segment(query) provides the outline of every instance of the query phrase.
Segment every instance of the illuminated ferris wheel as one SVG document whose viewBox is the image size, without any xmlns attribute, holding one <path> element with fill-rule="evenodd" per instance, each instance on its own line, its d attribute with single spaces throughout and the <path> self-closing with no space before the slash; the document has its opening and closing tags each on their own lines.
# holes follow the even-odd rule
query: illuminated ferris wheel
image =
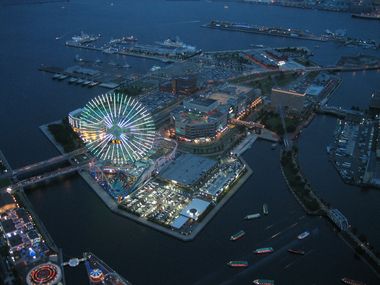
<svg viewBox="0 0 380 285">
<path fill-rule="evenodd" d="M 94 98 L 84 107 L 80 116 L 80 133 L 87 147 L 95 156 L 104 161 L 111 162 L 112 164 L 121 165 L 139 160 L 145 157 L 152 147 L 155 139 L 155 128 L 154 123 L 150 114 L 143 105 L 136 100 L 126 95 L 115 93 L 108 93 Z"/>
</svg>

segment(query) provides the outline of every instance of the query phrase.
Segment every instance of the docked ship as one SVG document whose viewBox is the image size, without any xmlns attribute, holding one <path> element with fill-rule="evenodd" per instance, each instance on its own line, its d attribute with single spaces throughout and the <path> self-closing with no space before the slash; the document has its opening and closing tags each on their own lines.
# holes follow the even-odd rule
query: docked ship
<svg viewBox="0 0 380 285">
<path fill-rule="evenodd" d="M 245 235 L 245 232 L 242 230 L 238 232 L 237 233 L 232 235 L 230 238 L 230 240 L 234 241 L 239 239 Z"/>
<path fill-rule="evenodd" d="M 177 37 L 175 40 L 169 38 L 161 42 L 161 41 L 154 42 L 157 44 L 163 47 L 167 48 L 180 49 L 184 49 L 190 51 L 195 51 L 196 49 L 196 47 L 186 44 L 183 42 Z"/>
<path fill-rule="evenodd" d="M 262 254 L 271 253 L 275 250 L 271 247 L 266 247 L 264 248 L 259 248 L 255 250 L 254 251 L 255 254 Z"/>
<path fill-rule="evenodd" d="M 310 232 L 306 231 L 302 233 L 297 236 L 298 239 L 300 240 L 304 239 L 310 235 Z"/>
<path fill-rule="evenodd" d="M 260 285 L 274 285 L 274 280 L 264 279 L 257 279 L 253 281 L 253 284 Z"/>
<path fill-rule="evenodd" d="M 100 38 L 100 35 L 92 35 L 86 34 L 83 32 L 81 32 L 81 34 L 77 36 L 73 36 L 72 39 L 73 42 L 81 44 L 87 43 L 95 41 Z"/>
<path fill-rule="evenodd" d="M 116 44 L 120 43 L 121 44 L 130 43 L 134 43 L 138 41 L 138 39 L 132 35 L 130 36 L 125 36 L 120 38 L 114 39 L 113 38 L 110 42 L 110 44 Z"/>
<path fill-rule="evenodd" d="M 228 266 L 233 267 L 247 267 L 248 265 L 248 261 L 229 261 L 227 264 Z"/>
<path fill-rule="evenodd" d="M 352 14 L 351 16 L 354 18 L 358 18 L 372 20 L 380 20 L 380 14 L 378 13 L 374 14 L 376 13 L 361 13 L 359 14 Z"/>
<path fill-rule="evenodd" d="M 350 279 L 350 278 L 345 277 L 340 280 L 345 284 L 352 285 L 365 285 L 367 284 L 363 282 Z"/>
<path fill-rule="evenodd" d="M 259 218 L 261 217 L 261 214 L 259 213 L 255 213 L 257 214 L 250 214 L 244 217 L 245 220 L 249 220 Z"/>
<path fill-rule="evenodd" d="M 304 255 L 305 253 L 305 251 L 298 249 L 288 249 L 288 252 L 291 253 L 300 255 Z"/>
<path fill-rule="evenodd" d="M 263 213 L 264 215 L 268 215 L 269 214 L 268 205 L 267 204 L 263 204 Z"/>
</svg>

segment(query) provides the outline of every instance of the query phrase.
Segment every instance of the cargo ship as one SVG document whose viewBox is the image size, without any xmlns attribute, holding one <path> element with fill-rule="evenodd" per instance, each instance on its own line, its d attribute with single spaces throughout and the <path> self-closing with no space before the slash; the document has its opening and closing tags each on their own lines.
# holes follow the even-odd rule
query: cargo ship
<svg viewBox="0 0 380 285">
<path fill-rule="evenodd" d="M 263 204 L 263 213 L 264 215 L 268 215 L 269 214 L 268 205 L 267 204 Z"/>
<path fill-rule="evenodd" d="M 247 267 L 248 265 L 248 261 L 229 261 L 227 264 L 228 266 L 233 267 Z"/>
<path fill-rule="evenodd" d="M 307 31 L 300 30 L 288 28 L 274 27 L 261 26 L 241 23 L 237 23 L 225 21 L 214 20 L 209 23 L 202 26 L 204 27 L 223 30 L 235 31 L 251 33 L 262 34 L 273 36 L 285 37 L 303 39 L 307 40 L 322 41 L 327 41 L 326 37 L 315 35 Z"/>
<path fill-rule="evenodd" d="M 264 279 L 257 279 L 253 281 L 253 284 L 260 285 L 272 285 L 274 284 L 274 280 Z"/>
<path fill-rule="evenodd" d="M 196 47 L 189 45 L 188 45 L 183 42 L 177 37 L 175 40 L 173 40 L 169 38 L 161 42 L 161 41 L 154 42 L 158 45 L 166 48 L 183 49 L 191 51 L 195 51 L 196 49 Z"/>
<path fill-rule="evenodd" d="M 238 232 L 239 233 L 233 234 L 230 238 L 230 240 L 234 241 L 239 239 L 245 235 L 245 232 L 242 230 Z"/>
<path fill-rule="evenodd" d="M 361 13 L 359 14 L 352 14 L 351 16 L 354 18 L 358 18 L 372 20 L 380 20 L 380 14 L 368 13 Z"/>
<path fill-rule="evenodd" d="M 119 44 L 134 43 L 138 41 L 138 39 L 132 35 L 130 36 L 124 36 L 120 38 L 114 39 L 113 39 L 108 43 L 113 44 Z"/>
<path fill-rule="evenodd" d="M 352 285 L 365 285 L 367 284 L 363 282 L 350 279 L 350 278 L 345 277 L 340 280 L 345 284 Z"/>
<path fill-rule="evenodd" d="M 300 240 L 304 239 L 310 235 L 310 232 L 306 231 L 302 233 L 297 236 L 298 239 Z"/>
<path fill-rule="evenodd" d="M 257 214 L 250 214 L 244 217 L 245 220 L 249 220 L 259 218 L 261 217 L 261 214 L 259 213 L 255 213 Z"/>
<path fill-rule="evenodd" d="M 291 253 L 300 255 L 304 255 L 305 253 L 305 251 L 298 249 L 288 249 L 288 252 Z"/>
<path fill-rule="evenodd" d="M 275 250 L 271 247 L 266 247 L 264 248 L 259 248 L 255 250 L 254 251 L 255 254 L 262 254 L 271 253 Z"/>
</svg>

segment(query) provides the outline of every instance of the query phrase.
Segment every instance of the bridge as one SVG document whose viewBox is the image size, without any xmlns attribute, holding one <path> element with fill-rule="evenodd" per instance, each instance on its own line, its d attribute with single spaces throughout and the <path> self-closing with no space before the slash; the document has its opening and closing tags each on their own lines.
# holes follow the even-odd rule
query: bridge
<svg viewBox="0 0 380 285">
<path fill-rule="evenodd" d="M 74 165 L 63 168 L 60 168 L 54 171 L 45 173 L 42 175 L 34 176 L 17 182 L 8 186 L 9 187 L 13 189 L 17 189 L 22 187 L 26 187 L 35 184 L 52 179 L 56 177 L 72 173 L 85 168 L 87 167 L 87 164 L 83 164 L 79 165 Z"/>
<path fill-rule="evenodd" d="M 78 155 L 86 153 L 88 151 L 84 148 L 81 148 L 74 151 L 57 156 L 51 158 L 46 160 L 31 164 L 22 167 L 11 171 L 0 176 L 0 178 L 16 177 L 19 175 L 23 174 L 37 170 L 41 168 L 47 167 L 61 162 L 69 160 L 74 157 Z"/>
<path fill-rule="evenodd" d="M 317 111 L 319 113 L 327 114 L 339 117 L 340 118 L 344 118 L 347 116 L 357 117 L 361 117 L 364 115 L 363 112 L 358 111 L 354 110 L 350 110 L 346 109 L 340 107 L 323 105 L 318 108 Z"/>
</svg>

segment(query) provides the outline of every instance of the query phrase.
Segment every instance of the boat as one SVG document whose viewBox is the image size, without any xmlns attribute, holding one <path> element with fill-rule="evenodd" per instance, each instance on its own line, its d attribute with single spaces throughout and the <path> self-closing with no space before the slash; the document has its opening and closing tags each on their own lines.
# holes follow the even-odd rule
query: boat
<svg viewBox="0 0 380 285">
<path fill-rule="evenodd" d="M 268 210 L 268 205 L 267 204 L 263 204 L 263 211 L 264 215 L 268 215 L 269 211 Z"/>
<path fill-rule="evenodd" d="M 304 239 L 310 235 L 310 232 L 306 231 L 302 233 L 297 236 L 298 239 L 300 240 Z"/>
<path fill-rule="evenodd" d="M 122 44 L 133 43 L 138 41 L 138 39 L 132 35 L 130 36 L 124 36 L 120 38 L 114 39 L 113 39 L 108 43 L 113 44 Z"/>
<path fill-rule="evenodd" d="M 78 79 L 73 77 L 72 77 L 69 79 L 69 83 L 73 83 L 77 82 Z"/>
<path fill-rule="evenodd" d="M 250 214 L 244 217 L 245 220 L 249 220 L 257 218 L 260 218 L 261 216 L 261 214 L 259 213 L 255 213 L 257 214 Z"/>
<path fill-rule="evenodd" d="M 159 66 L 153 65 L 155 66 L 151 66 L 153 67 L 149 70 L 153 72 L 158 70 L 162 68 Z"/>
<path fill-rule="evenodd" d="M 248 261 L 229 261 L 227 264 L 228 266 L 233 267 L 247 267 L 248 265 Z"/>
<path fill-rule="evenodd" d="M 271 253 L 275 250 L 271 247 L 266 247 L 264 248 L 259 248 L 255 250 L 254 251 L 255 254 L 262 254 Z"/>
<path fill-rule="evenodd" d="M 176 48 L 185 49 L 191 51 L 195 51 L 196 49 L 194 46 L 188 45 L 183 42 L 182 42 L 177 36 L 175 40 L 173 40 L 169 38 L 161 42 L 159 41 L 154 43 L 167 48 Z"/>
<path fill-rule="evenodd" d="M 73 36 L 72 39 L 75 43 L 80 43 L 80 44 L 92 42 L 97 40 L 98 38 L 99 40 L 100 35 L 92 35 L 86 34 L 83 32 L 81 32 L 81 34 L 77 36 Z"/>
<path fill-rule="evenodd" d="M 291 253 L 300 255 L 304 255 L 305 253 L 305 251 L 298 249 L 288 249 L 288 252 Z"/>
<path fill-rule="evenodd" d="M 367 284 L 363 282 L 350 279 L 350 278 L 345 277 L 340 280 L 345 284 L 352 285 L 365 285 Z"/>
<path fill-rule="evenodd" d="M 380 14 L 370 13 L 361 13 L 359 14 L 352 14 L 351 16 L 354 18 L 358 18 L 372 20 L 380 20 Z"/>
<path fill-rule="evenodd" d="M 245 235 L 245 232 L 242 230 L 238 232 L 235 234 L 231 235 L 230 240 L 234 241 L 239 239 Z"/>
<path fill-rule="evenodd" d="M 264 279 L 257 279 L 253 281 L 253 284 L 260 285 L 272 285 L 274 284 L 274 280 Z"/>
</svg>

